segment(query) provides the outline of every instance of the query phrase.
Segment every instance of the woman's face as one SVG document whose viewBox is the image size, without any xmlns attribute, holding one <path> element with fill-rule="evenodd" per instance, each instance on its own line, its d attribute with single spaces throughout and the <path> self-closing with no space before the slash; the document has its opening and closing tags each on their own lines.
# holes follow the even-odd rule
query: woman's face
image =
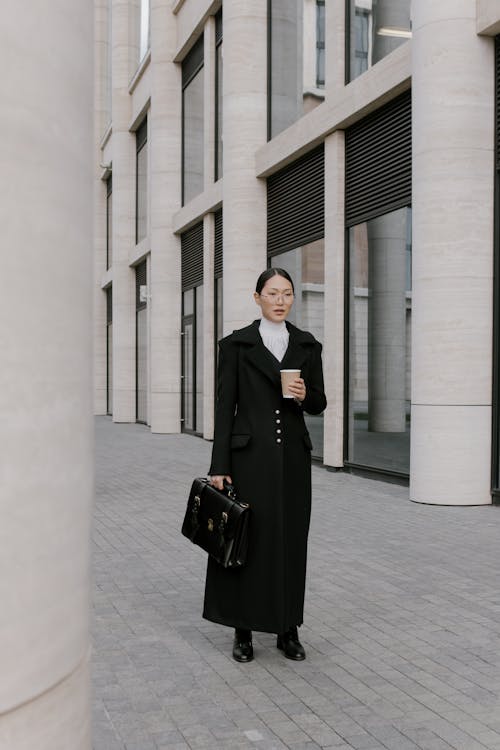
<svg viewBox="0 0 500 750">
<path fill-rule="evenodd" d="M 280 322 L 286 319 L 291 309 L 294 299 L 293 289 L 291 283 L 283 277 L 279 275 L 273 275 L 265 284 L 260 293 L 254 292 L 254 298 L 257 305 L 261 307 L 263 317 L 273 322 Z"/>
</svg>

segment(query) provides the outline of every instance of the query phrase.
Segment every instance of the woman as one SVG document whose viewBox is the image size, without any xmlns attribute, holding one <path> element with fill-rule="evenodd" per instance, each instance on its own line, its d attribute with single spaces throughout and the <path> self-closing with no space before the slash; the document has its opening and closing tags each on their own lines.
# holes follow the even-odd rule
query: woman
<svg viewBox="0 0 500 750">
<path fill-rule="evenodd" d="M 234 484 L 240 498 L 251 505 L 249 548 L 246 565 L 240 569 L 225 569 L 210 558 L 208 563 L 203 617 L 235 628 L 233 658 L 241 663 L 253 660 L 252 630 L 277 633 L 277 646 L 290 659 L 303 660 L 305 653 L 296 628 L 302 624 L 305 582 L 307 546 L 311 500 L 311 442 L 302 413 L 320 414 L 326 406 L 321 359 L 321 346 L 312 335 L 284 322 L 291 311 L 294 298 L 294 287 L 290 275 L 283 269 L 271 268 L 263 272 L 257 281 L 254 298 L 262 313 L 262 318 L 222 339 L 219 344 L 219 359 L 214 441 L 210 471 L 211 483 L 221 489 L 225 480 Z M 280 369 L 300 369 L 300 376 L 289 385 L 292 398 L 282 398 Z"/>
</svg>

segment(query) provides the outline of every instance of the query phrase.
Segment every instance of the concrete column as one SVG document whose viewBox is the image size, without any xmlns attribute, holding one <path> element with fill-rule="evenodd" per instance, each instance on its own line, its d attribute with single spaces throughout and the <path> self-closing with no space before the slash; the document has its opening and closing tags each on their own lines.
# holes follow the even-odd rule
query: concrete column
<svg viewBox="0 0 500 750">
<path fill-rule="evenodd" d="M 0 301 L 0 339 L 3 345 L 0 373 L 1 446 L 0 491 L 1 522 L 0 531 L 0 747 L 11 750 L 90 750 L 88 663 L 89 659 L 89 532 L 93 487 L 92 356 L 91 305 L 92 301 L 93 115 L 93 3 L 76 0 L 67 14 L 47 3 L 17 3 L 3 16 L 0 65 L 10 73 L 3 87 L 2 138 L 0 142 L 0 163 L 4 184 L 0 212 L 5 251 L 2 261 L 5 282 Z"/>
<path fill-rule="evenodd" d="M 180 356 L 181 298 L 181 262 L 180 239 L 172 233 L 172 217 L 180 209 L 180 183 L 179 176 L 181 145 L 181 78 L 180 67 L 172 62 L 176 44 L 176 27 L 170 0 L 151 0 L 151 77 L 152 103 L 150 113 L 151 131 L 151 281 L 151 431 L 161 433 L 176 433 L 180 431 L 180 402 L 181 365 Z"/>
<path fill-rule="evenodd" d="M 417 502 L 458 505 L 490 503 L 492 328 L 493 181 L 494 158 L 493 41 L 476 36 L 476 0 L 437 3 L 432 0 L 418 0 L 412 4 L 413 31 L 412 54 L 413 96 L 413 200 L 412 423 L 410 497 Z"/>
<path fill-rule="evenodd" d="M 251 3 L 240 0 L 225 0 L 223 17 L 224 72 L 223 95 L 224 153 L 223 199 L 224 205 L 224 275 L 223 294 L 224 332 L 228 333 L 259 316 L 252 296 L 257 276 L 266 266 L 266 182 L 255 177 L 255 153 L 267 140 L 267 0 L 255 0 Z"/>
<path fill-rule="evenodd" d="M 345 40 L 347 31 L 346 27 L 345 14 L 346 5 L 345 0 L 330 0 L 325 6 L 325 88 L 327 101 L 335 101 L 339 95 L 339 91 L 345 87 Z"/>
<path fill-rule="evenodd" d="M 406 228 L 407 208 L 368 221 L 369 264 L 368 337 L 368 430 L 376 432 L 405 432 L 406 314 Z"/>
<path fill-rule="evenodd" d="M 135 137 L 128 129 L 131 116 L 131 105 L 128 87 L 137 59 L 137 46 L 133 46 L 135 12 L 131 4 L 118 0 L 112 0 L 112 104 L 113 204 L 112 234 L 113 238 L 113 422 L 134 422 L 136 417 L 135 337 L 135 273 L 129 266 L 129 254 L 135 244 L 135 162 L 136 154 Z"/>
<path fill-rule="evenodd" d="M 106 388 L 107 363 L 106 358 L 106 295 L 101 286 L 101 279 L 106 270 L 106 185 L 102 178 L 103 170 L 101 166 L 102 154 L 100 143 L 108 123 L 107 98 L 108 28 L 108 0 L 94 0 L 94 47 L 95 53 L 94 106 L 94 256 L 94 414 L 106 414 L 107 407 Z"/>
<path fill-rule="evenodd" d="M 204 363 L 203 372 L 203 435 L 205 439 L 213 439 L 214 421 L 214 386 L 215 354 L 214 305 L 215 296 L 214 283 L 215 235 L 214 233 L 215 225 L 213 212 L 204 216 L 203 236 L 204 240 L 203 267 L 204 289 L 203 302 L 204 306 L 203 313 L 203 359 Z"/>
<path fill-rule="evenodd" d="M 328 404 L 324 417 L 324 463 L 330 466 L 343 467 L 344 411 L 344 246 L 344 211 L 345 138 L 343 131 L 337 131 L 325 138 L 325 281 L 324 314 L 325 318 L 323 359 L 325 384 Z"/>
</svg>

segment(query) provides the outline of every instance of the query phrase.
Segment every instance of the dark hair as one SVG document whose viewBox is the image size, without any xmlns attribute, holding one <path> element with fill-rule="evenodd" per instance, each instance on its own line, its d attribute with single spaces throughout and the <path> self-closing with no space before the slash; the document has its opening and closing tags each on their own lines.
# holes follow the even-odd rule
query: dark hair
<svg viewBox="0 0 500 750">
<path fill-rule="evenodd" d="M 260 294 L 267 281 L 274 276 L 278 275 L 284 278 L 289 281 L 292 287 L 292 291 L 294 291 L 294 286 L 293 281 L 291 277 L 287 271 L 281 268 L 272 267 L 267 269 L 261 273 L 257 280 L 256 287 L 256 293 Z"/>
</svg>

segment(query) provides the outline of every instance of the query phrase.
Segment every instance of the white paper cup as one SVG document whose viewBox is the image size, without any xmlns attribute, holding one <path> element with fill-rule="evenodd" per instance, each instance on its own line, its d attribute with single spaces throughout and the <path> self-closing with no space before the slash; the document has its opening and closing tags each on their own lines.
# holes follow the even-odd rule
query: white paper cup
<svg viewBox="0 0 500 750">
<path fill-rule="evenodd" d="M 300 377 L 301 369 L 281 369 L 280 372 L 281 376 L 282 390 L 282 394 L 284 398 L 294 398 L 294 396 L 289 392 L 288 387 L 289 383 Z"/>
</svg>

